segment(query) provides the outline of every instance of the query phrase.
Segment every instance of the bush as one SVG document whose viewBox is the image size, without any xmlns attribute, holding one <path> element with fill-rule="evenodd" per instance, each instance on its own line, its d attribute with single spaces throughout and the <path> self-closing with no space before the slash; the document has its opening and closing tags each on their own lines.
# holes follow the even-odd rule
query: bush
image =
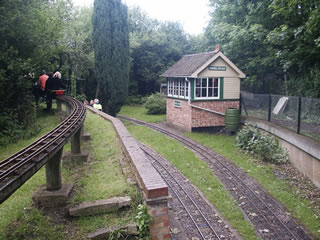
<svg viewBox="0 0 320 240">
<path fill-rule="evenodd" d="M 265 134 L 262 134 L 255 126 L 247 125 L 241 129 L 238 133 L 236 138 L 237 146 L 246 151 L 250 153 L 255 154 L 265 161 L 269 161 L 278 164 L 285 163 L 289 162 L 289 156 L 287 150 L 286 150 L 280 146 L 278 139 L 277 139 Z"/>
<path fill-rule="evenodd" d="M 146 97 L 145 97 L 141 95 L 136 95 L 132 96 L 128 96 L 126 99 L 126 105 L 141 105 L 145 103 L 146 101 Z"/>
<path fill-rule="evenodd" d="M 135 220 L 138 230 L 139 240 L 151 240 L 149 229 L 150 224 L 152 220 L 152 217 L 148 214 L 147 209 L 148 208 L 144 205 L 140 204 L 138 207 L 138 212 L 136 216 L 135 215 Z"/>
<path fill-rule="evenodd" d="M 78 101 L 85 102 L 83 101 L 87 100 L 87 98 L 85 94 L 83 94 L 75 96 L 75 99 L 80 100 Z"/>
<path fill-rule="evenodd" d="M 144 105 L 147 110 L 147 113 L 150 114 L 165 114 L 166 112 L 166 102 L 165 98 L 162 97 L 160 93 L 156 93 L 151 95 L 147 98 L 147 99 Z"/>
</svg>

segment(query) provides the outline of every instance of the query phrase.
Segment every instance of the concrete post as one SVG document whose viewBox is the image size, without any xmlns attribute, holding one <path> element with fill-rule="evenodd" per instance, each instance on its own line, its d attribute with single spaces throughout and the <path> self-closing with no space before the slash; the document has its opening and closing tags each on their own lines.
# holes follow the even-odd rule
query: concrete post
<svg viewBox="0 0 320 240">
<path fill-rule="evenodd" d="M 84 125 L 82 125 L 80 129 L 80 133 L 82 137 L 84 134 Z"/>
<path fill-rule="evenodd" d="M 269 94 L 268 107 L 268 122 L 272 121 L 271 120 L 271 108 L 272 100 L 272 96 L 273 95 Z"/>
<path fill-rule="evenodd" d="M 57 106 L 57 111 L 60 111 L 58 112 L 62 111 L 62 104 L 60 100 L 56 100 Z"/>
<path fill-rule="evenodd" d="M 72 136 L 71 143 L 71 153 L 76 154 L 80 153 L 81 152 L 80 145 L 81 129 L 80 127 L 77 132 Z"/>
<path fill-rule="evenodd" d="M 62 186 L 61 173 L 61 160 L 63 149 L 62 147 L 45 165 L 46 173 L 47 190 L 51 191 L 55 190 L 59 190 Z"/>
<path fill-rule="evenodd" d="M 71 109 L 69 105 L 67 103 L 66 105 L 66 109 L 67 115 L 70 115 L 71 113 Z"/>
</svg>

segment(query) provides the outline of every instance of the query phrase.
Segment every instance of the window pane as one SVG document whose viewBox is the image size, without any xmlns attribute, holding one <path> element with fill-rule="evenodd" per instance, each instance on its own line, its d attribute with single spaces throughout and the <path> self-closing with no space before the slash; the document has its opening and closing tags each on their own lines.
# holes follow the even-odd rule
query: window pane
<svg viewBox="0 0 320 240">
<path fill-rule="evenodd" d="M 200 97 L 200 88 L 196 88 L 196 97 Z"/>
<path fill-rule="evenodd" d="M 208 90 L 208 97 L 213 97 L 213 90 L 214 89 L 210 88 Z M 212 82 L 212 81 L 211 80 L 211 82 Z"/>
<path fill-rule="evenodd" d="M 201 80 L 200 79 L 196 79 L 196 87 L 200 87 L 201 85 L 201 81 L 200 83 Z"/>
<path fill-rule="evenodd" d="M 188 83 L 186 80 L 185 82 L 185 96 L 188 97 L 188 90 L 189 92 Z"/>
<path fill-rule="evenodd" d="M 183 97 L 184 97 L 184 80 L 180 80 L 180 96 Z"/>
<path fill-rule="evenodd" d="M 204 79 L 203 77 L 202 82 L 202 87 L 206 87 L 207 85 L 207 79 Z"/>
<path fill-rule="evenodd" d="M 214 97 L 218 97 L 218 88 L 214 88 Z"/>
<path fill-rule="evenodd" d="M 202 88 L 202 93 L 201 97 L 207 97 L 207 88 Z"/>
<path fill-rule="evenodd" d="M 218 78 L 215 78 L 214 81 L 214 87 L 218 87 Z"/>
<path fill-rule="evenodd" d="M 212 87 L 213 85 L 213 79 L 211 78 L 209 78 L 208 83 L 209 81 L 208 87 Z"/>
<path fill-rule="evenodd" d="M 179 90 L 178 82 L 176 79 L 174 82 L 174 95 L 178 95 L 178 88 Z"/>
</svg>

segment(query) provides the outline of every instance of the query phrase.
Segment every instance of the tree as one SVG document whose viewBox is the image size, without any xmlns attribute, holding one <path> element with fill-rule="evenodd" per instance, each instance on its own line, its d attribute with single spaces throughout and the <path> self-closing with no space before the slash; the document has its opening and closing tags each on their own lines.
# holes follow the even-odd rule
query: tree
<svg viewBox="0 0 320 240">
<path fill-rule="evenodd" d="M 166 80 L 159 76 L 169 67 L 179 60 L 183 54 L 190 53 L 192 48 L 188 36 L 184 31 L 181 25 L 175 22 L 162 22 L 149 18 L 140 8 L 135 7 L 130 9 L 129 10 L 130 49 L 131 63 L 129 95 L 148 95 L 154 92 L 159 91 L 160 83 Z"/>
<path fill-rule="evenodd" d="M 247 78 L 241 83 L 243 88 L 259 93 L 277 93 L 293 95 L 300 95 L 318 97 L 320 96 L 320 73 L 319 69 L 320 61 L 320 31 L 319 24 L 320 18 L 319 1 L 289 0 L 239 0 L 235 1 L 231 0 L 210 0 L 212 9 L 211 16 L 211 20 L 205 32 L 206 43 L 208 48 L 212 47 L 217 44 L 222 45 L 223 50 L 226 54 L 235 63 L 247 74 Z"/>
<path fill-rule="evenodd" d="M 282 20 L 280 24 L 277 26 L 269 33 L 268 38 L 269 42 L 277 48 L 277 57 L 280 61 L 282 67 L 288 78 L 288 89 L 291 93 L 308 96 L 320 97 L 320 30 L 319 26 L 320 18 L 320 1 L 286 0 L 275 0 L 270 5 L 270 7 L 273 11 L 273 16 Z"/>
<path fill-rule="evenodd" d="M 129 69 L 129 41 L 127 5 L 122 4 L 121 0 L 94 0 L 93 25 L 93 42 L 95 57 L 95 68 L 98 84 L 97 91 L 103 106 L 103 110 L 114 116 L 119 112 L 126 99 L 128 89 Z"/>
<path fill-rule="evenodd" d="M 65 67 L 68 74 L 68 79 L 71 80 L 72 79 L 77 80 L 77 91 L 76 95 L 80 94 L 84 94 L 91 99 L 95 98 L 95 90 L 97 85 L 96 80 L 94 74 L 94 55 L 92 43 L 92 32 L 93 28 L 92 23 L 92 17 L 93 7 L 81 7 L 74 10 L 65 32 L 64 41 L 66 45 L 64 55 L 66 55 L 67 63 Z"/>
<path fill-rule="evenodd" d="M 70 10 L 72 6 L 69 0 L 57 0 L 53 1 L 33 0 L 17 0 L 15 1 L 0 1 L 0 49 L 1 53 L 0 60 L 0 96 L 2 103 L 0 107 L 0 139 L 7 138 L 7 142 L 12 141 L 23 134 L 22 130 L 28 128 L 34 121 L 35 113 L 32 102 L 31 87 L 41 69 L 56 69 L 62 66 L 61 55 L 63 47 L 61 40 L 64 34 L 63 30 L 69 18 Z"/>
<path fill-rule="evenodd" d="M 277 19 L 272 19 L 272 11 L 269 7 L 271 0 L 259 0 L 255 1 L 249 0 L 240 0 L 236 1 L 226 0 L 211 0 L 211 7 L 214 9 L 211 14 L 211 19 L 205 33 L 207 39 L 208 48 L 212 49 L 217 44 L 221 45 L 224 52 L 240 69 L 246 73 L 247 77 L 242 83 L 242 88 L 256 92 L 264 93 L 277 92 L 282 89 L 278 84 L 282 82 L 282 71 L 278 59 L 275 58 L 276 51 L 270 43 L 266 42 L 267 34 L 277 25 Z"/>
</svg>

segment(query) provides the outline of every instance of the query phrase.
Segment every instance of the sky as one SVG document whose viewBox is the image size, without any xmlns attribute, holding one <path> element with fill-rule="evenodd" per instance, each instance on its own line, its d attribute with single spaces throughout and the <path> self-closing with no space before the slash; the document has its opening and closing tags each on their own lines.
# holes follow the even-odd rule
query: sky
<svg viewBox="0 0 320 240">
<path fill-rule="evenodd" d="M 147 13 L 149 17 L 157 19 L 163 21 L 173 21 L 181 23 L 183 26 L 185 31 L 190 34 L 198 34 L 203 33 L 204 29 L 209 21 L 209 15 L 208 13 L 209 9 L 208 5 L 210 0 L 144 0 L 122 0 L 129 6 L 138 6 Z M 81 6 L 86 5 L 88 6 L 92 4 L 94 0 L 72 0 L 75 6 Z"/>
</svg>

